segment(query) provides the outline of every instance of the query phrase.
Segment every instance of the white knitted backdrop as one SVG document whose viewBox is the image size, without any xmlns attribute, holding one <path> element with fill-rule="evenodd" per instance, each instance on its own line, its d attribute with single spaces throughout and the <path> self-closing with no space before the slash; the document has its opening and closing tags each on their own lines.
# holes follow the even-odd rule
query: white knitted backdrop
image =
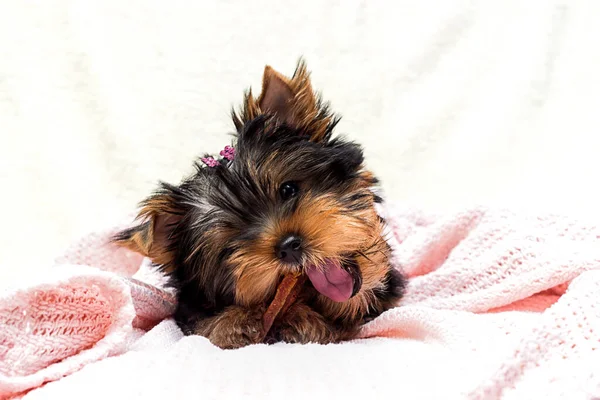
<svg viewBox="0 0 600 400">
<path fill-rule="evenodd" d="M 0 177 L 2 228 L 0 235 L 0 277 L 36 271 L 79 234 L 110 224 L 130 211 L 159 179 L 176 181 L 189 170 L 192 159 L 203 151 L 217 151 L 230 139 L 229 107 L 239 103 L 244 88 L 258 86 L 265 63 L 290 74 L 299 55 L 304 55 L 313 74 L 314 84 L 344 117 L 338 129 L 364 144 L 370 165 L 381 177 L 390 198 L 428 207 L 455 207 L 474 202 L 524 204 L 572 212 L 594 211 L 600 199 L 597 188 L 600 87 L 600 2 L 543 0 L 494 2 L 471 0 L 431 1 L 224 1 L 58 0 L 41 2 L 0 0 Z"/>
</svg>

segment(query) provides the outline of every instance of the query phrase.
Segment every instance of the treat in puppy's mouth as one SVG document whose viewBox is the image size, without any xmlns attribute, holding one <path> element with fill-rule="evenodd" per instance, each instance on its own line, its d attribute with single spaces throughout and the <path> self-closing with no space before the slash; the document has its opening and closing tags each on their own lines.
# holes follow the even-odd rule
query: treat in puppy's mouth
<svg viewBox="0 0 600 400">
<path fill-rule="evenodd" d="M 305 276 L 296 274 L 287 274 L 279 284 L 274 298 L 263 315 L 263 333 L 266 337 L 277 317 L 285 313 L 290 306 L 295 302 L 301 288 Z"/>
<path fill-rule="evenodd" d="M 378 181 L 365 165 L 362 148 L 357 143 L 332 135 L 339 119 L 313 90 L 305 64 L 300 61 L 291 79 L 267 66 L 264 72 L 262 90 L 257 98 L 248 90 L 239 111 L 231 113 L 236 132 L 233 142 L 215 156 L 203 154 L 195 164 L 195 172 L 178 184 L 161 183 L 156 191 L 142 202 L 137 225 L 116 235 L 115 243 L 144 255 L 169 276 L 178 293 L 178 307 L 174 318 L 185 333 L 203 335 L 220 348 L 236 348 L 261 342 L 330 343 L 355 338 L 362 324 L 397 304 L 403 293 L 404 279 L 390 264 L 391 250 L 384 237 L 385 223 L 374 208 L 381 199 L 374 193 Z M 297 277 L 290 297 L 277 298 L 278 288 L 287 276 Z"/>
</svg>

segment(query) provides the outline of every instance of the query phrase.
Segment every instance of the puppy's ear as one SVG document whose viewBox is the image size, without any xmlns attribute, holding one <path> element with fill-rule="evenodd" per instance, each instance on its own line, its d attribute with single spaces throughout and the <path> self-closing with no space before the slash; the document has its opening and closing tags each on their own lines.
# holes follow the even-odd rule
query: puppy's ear
<svg viewBox="0 0 600 400">
<path fill-rule="evenodd" d="M 280 122 L 302 131 L 311 136 L 312 141 L 322 141 L 330 136 L 331 130 L 339 120 L 329 112 L 327 104 L 322 103 L 319 96 L 313 90 L 310 79 L 310 75 L 303 60 L 300 60 L 291 79 L 287 77 L 267 65 L 264 71 L 261 95 L 255 100 L 250 91 L 246 96 L 239 118 L 234 112 L 234 122 L 239 132 L 243 124 L 262 114 L 271 114 Z"/>
<path fill-rule="evenodd" d="M 290 80 L 270 67 L 266 65 L 263 76 L 263 82 L 261 94 L 258 99 L 258 103 L 261 111 L 267 114 L 274 114 L 278 120 L 295 127 L 300 122 L 295 108 L 295 95 L 290 84 Z M 307 81 L 309 88 L 311 82 Z"/>
<path fill-rule="evenodd" d="M 180 217 L 177 213 L 172 198 L 167 194 L 160 193 L 150 197 L 142 203 L 142 207 L 138 216 L 138 220 L 144 221 L 133 227 L 122 231 L 113 237 L 113 242 L 118 245 L 148 257 L 154 263 L 163 265 L 164 269 L 168 271 L 172 269 L 173 256 L 173 230 L 180 221 Z"/>
</svg>

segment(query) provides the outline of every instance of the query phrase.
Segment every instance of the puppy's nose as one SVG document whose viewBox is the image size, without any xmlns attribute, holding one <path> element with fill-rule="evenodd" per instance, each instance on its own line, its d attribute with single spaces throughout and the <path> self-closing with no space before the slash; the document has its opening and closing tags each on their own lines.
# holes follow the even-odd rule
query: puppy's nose
<svg viewBox="0 0 600 400">
<path fill-rule="evenodd" d="M 299 236 L 293 235 L 288 235 L 281 240 L 276 247 L 276 254 L 278 258 L 284 262 L 289 263 L 299 264 L 301 262 L 302 250 L 302 240 Z"/>
</svg>

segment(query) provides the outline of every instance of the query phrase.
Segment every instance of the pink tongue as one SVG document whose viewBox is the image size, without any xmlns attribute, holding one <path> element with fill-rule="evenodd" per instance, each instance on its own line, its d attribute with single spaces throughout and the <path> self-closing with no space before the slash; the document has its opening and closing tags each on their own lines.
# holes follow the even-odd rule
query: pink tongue
<svg viewBox="0 0 600 400">
<path fill-rule="evenodd" d="M 343 302 L 347 300 L 352 296 L 353 290 L 353 280 L 349 273 L 340 266 L 339 262 L 331 260 L 327 260 L 324 265 L 320 268 L 314 265 L 310 265 L 306 267 L 305 271 L 316 290 L 325 296 L 336 302 Z"/>
</svg>

